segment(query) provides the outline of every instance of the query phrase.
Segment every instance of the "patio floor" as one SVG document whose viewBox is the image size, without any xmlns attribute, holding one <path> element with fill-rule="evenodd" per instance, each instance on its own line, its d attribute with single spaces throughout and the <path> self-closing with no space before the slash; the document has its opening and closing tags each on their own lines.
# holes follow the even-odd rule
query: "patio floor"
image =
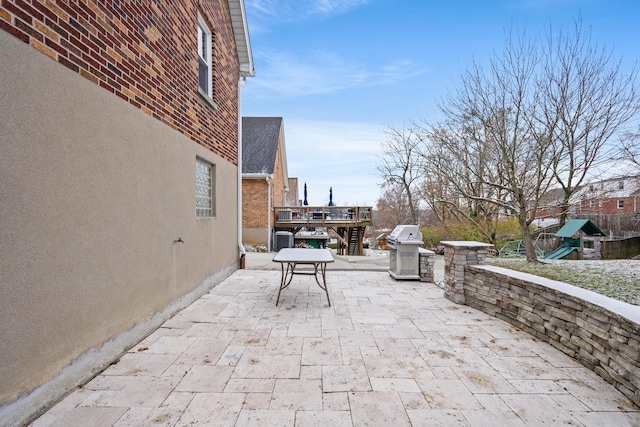
<svg viewBox="0 0 640 427">
<path fill-rule="evenodd" d="M 396 282 L 384 271 L 329 271 L 327 275 L 333 307 L 310 276 L 295 276 L 292 285 L 282 293 L 280 306 L 274 306 L 281 272 L 270 270 L 239 270 L 201 298 L 175 316 L 86 385 L 78 389 L 34 422 L 33 427 L 56 425 L 69 426 L 213 425 L 218 426 L 529 426 L 549 425 L 594 426 L 640 426 L 640 410 L 608 383 L 558 350 L 503 322 L 468 307 L 453 304 L 442 296 L 443 292 L 438 286 L 414 281 Z"/>
</svg>

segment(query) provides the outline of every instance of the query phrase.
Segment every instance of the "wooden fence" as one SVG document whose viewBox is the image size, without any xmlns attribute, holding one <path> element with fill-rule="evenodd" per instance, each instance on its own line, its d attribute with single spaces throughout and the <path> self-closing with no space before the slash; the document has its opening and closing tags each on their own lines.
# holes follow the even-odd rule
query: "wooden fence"
<svg viewBox="0 0 640 427">
<path fill-rule="evenodd" d="M 601 251 L 602 259 L 608 260 L 615 259 L 626 259 L 631 258 L 640 254 L 640 237 L 634 237 L 620 240 L 605 240 L 601 241 Z"/>
<path fill-rule="evenodd" d="M 586 219 L 590 220 L 595 224 L 603 231 L 617 235 L 622 234 L 622 232 L 640 233 L 640 212 L 636 212 L 634 213 L 612 214 L 593 214 L 581 213 L 576 215 L 576 219 Z"/>
</svg>

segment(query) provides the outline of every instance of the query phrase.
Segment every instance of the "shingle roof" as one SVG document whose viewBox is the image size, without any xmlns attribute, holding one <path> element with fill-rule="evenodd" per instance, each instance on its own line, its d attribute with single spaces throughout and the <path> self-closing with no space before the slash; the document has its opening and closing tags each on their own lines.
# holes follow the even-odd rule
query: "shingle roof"
<svg viewBox="0 0 640 427">
<path fill-rule="evenodd" d="M 579 231 L 583 231 L 586 234 L 591 236 L 596 235 L 603 235 L 603 232 L 593 223 L 589 220 L 579 219 L 574 219 L 566 222 L 564 226 L 554 235 L 560 237 L 571 237 Z"/>
<path fill-rule="evenodd" d="M 283 120 L 282 117 L 242 117 L 242 174 L 272 174 L 274 170 L 280 134 Z"/>
</svg>

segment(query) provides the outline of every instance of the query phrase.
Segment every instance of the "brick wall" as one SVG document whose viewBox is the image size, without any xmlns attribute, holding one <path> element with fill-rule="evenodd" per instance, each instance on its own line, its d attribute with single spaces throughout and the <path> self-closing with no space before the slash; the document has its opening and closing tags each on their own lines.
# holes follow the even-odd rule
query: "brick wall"
<svg viewBox="0 0 640 427">
<path fill-rule="evenodd" d="M 636 196 L 631 196 L 627 197 L 598 198 L 583 200 L 576 206 L 576 210 L 580 213 L 616 214 L 640 212 L 640 197 Z M 619 201 L 622 201 L 623 207 L 619 209 L 618 205 Z"/>
<path fill-rule="evenodd" d="M 528 332 L 539 339 L 548 343 L 587 366 L 613 385 L 635 403 L 640 405 L 640 318 L 637 307 L 562 283 L 542 280 L 534 276 L 518 274 L 498 267 L 472 266 L 465 267 L 464 284 L 465 304 L 492 315 Z"/>
<path fill-rule="evenodd" d="M 239 68 L 228 5 L 225 0 L 199 1 L 195 0 L 119 2 L 91 0 L 48 1 L 36 0 L 3 0 L 0 7 L 0 28 L 31 46 L 65 67 L 89 80 L 231 162 L 237 165 L 237 83 L 239 76 Z M 218 108 L 213 107 L 198 96 L 197 33 L 197 16 L 199 10 L 213 34 L 213 99 Z"/>
<path fill-rule="evenodd" d="M 242 228 L 265 228 L 269 225 L 267 223 L 268 201 L 268 188 L 266 179 L 242 179 L 242 215 L 243 219 Z"/>
<path fill-rule="evenodd" d="M 285 186 L 283 172 L 283 151 L 284 137 L 281 133 L 279 140 L 278 150 L 275 161 L 273 177 L 270 181 L 271 189 L 270 193 L 266 178 L 252 179 L 243 179 L 242 184 L 243 228 L 266 228 L 275 224 L 275 215 L 273 211 L 273 207 L 285 205 Z M 271 197 L 271 204 L 269 204 L 269 197 Z M 272 211 L 268 212 L 271 205 Z M 269 218 L 270 213 L 270 225 L 268 224 Z"/>
</svg>

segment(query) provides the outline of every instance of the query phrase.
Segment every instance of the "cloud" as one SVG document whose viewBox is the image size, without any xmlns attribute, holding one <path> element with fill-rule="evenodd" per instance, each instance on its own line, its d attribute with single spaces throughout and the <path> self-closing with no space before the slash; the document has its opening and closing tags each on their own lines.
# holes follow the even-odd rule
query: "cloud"
<svg viewBox="0 0 640 427">
<path fill-rule="evenodd" d="M 269 26 L 304 19 L 331 16 L 341 14 L 359 6 L 367 3 L 371 0 L 247 0 L 245 3 L 247 12 L 260 30 L 266 30 Z"/>
<path fill-rule="evenodd" d="M 410 60 L 402 59 L 379 65 L 368 65 L 344 58 L 329 50 L 317 50 L 304 57 L 280 52 L 262 52 L 255 55 L 258 61 L 262 62 L 258 76 L 247 89 L 255 97 L 290 97 L 327 94 L 355 88 L 370 87 L 392 84 L 424 74 L 429 70 L 417 66 Z"/>
<path fill-rule="evenodd" d="M 305 181 L 309 187 L 309 203 L 313 205 L 327 204 L 329 188 L 333 187 L 335 202 L 341 204 L 347 202 L 351 204 L 362 203 L 372 204 L 376 202 L 380 193 L 376 168 L 377 156 L 380 150 L 381 142 L 386 137 L 379 124 L 351 122 L 316 121 L 310 120 L 285 120 L 285 139 L 289 176 L 299 178 L 300 197 Z"/>
</svg>

